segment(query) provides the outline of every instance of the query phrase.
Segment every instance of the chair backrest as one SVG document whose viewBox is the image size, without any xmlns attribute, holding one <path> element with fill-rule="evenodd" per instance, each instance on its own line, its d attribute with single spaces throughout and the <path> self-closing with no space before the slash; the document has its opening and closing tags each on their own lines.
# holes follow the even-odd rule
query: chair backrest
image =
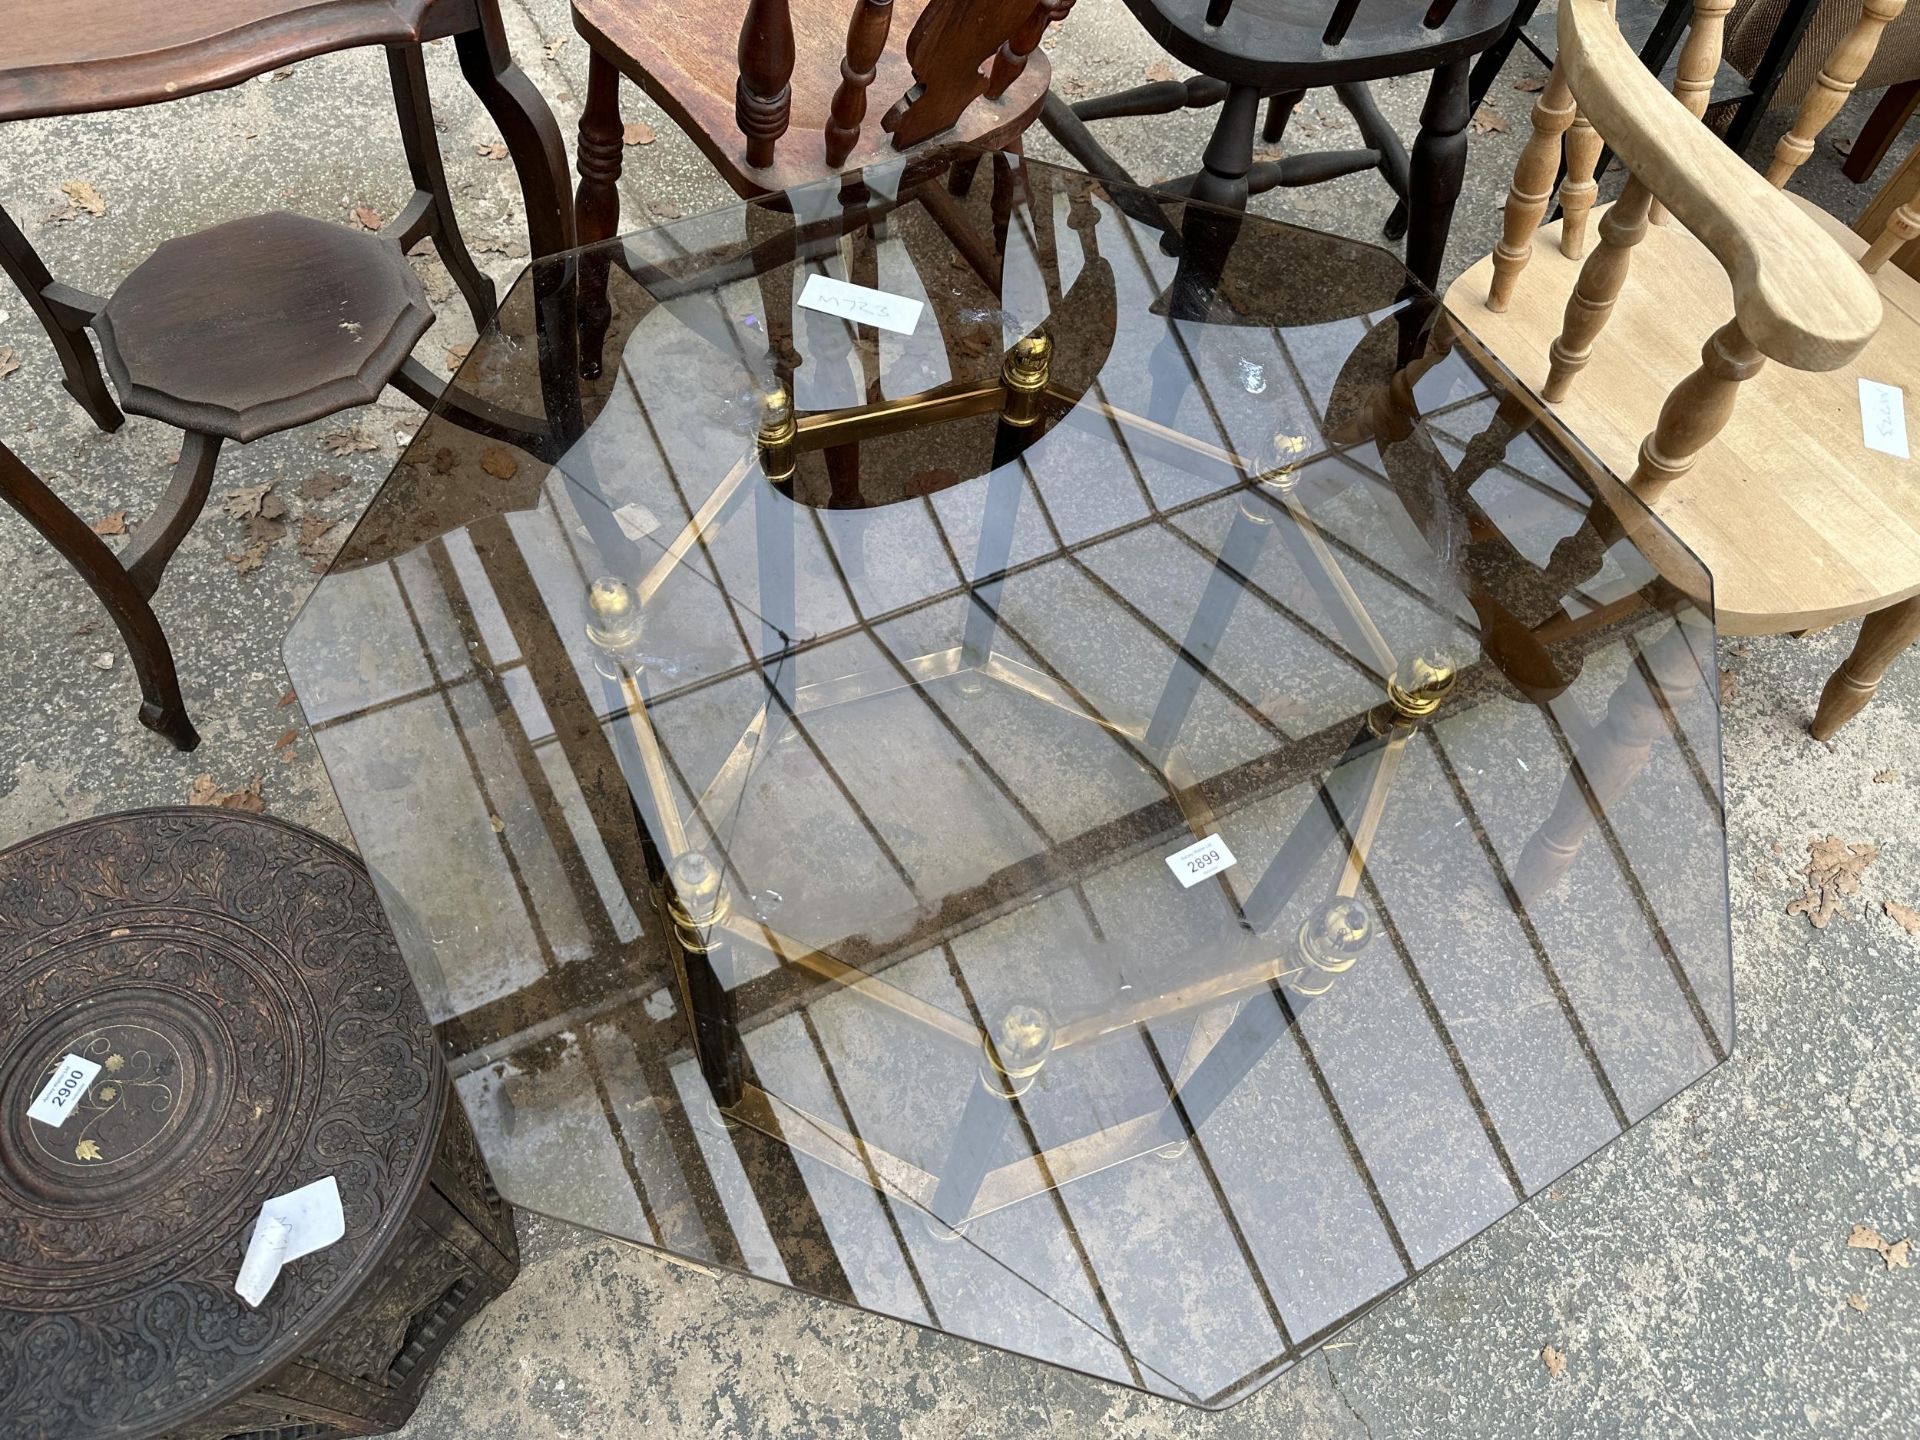
<svg viewBox="0 0 1920 1440">
<path fill-rule="evenodd" d="M 952 126 L 978 97 L 1000 97 L 1021 74 L 1049 24 L 1065 18 L 1075 0 L 929 0 L 905 41 L 905 55 L 916 83 L 893 102 L 880 123 L 898 149 L 906 149 Z M 791 81 L 796 55 L 789 0 L 749 0 L 737 48 L 736 120 L 747 142 L 747 164 L 760 169 L 770 164 L 791 117 Z M 856 147 L 868 109 L 867 89 L 873 82 L 891 30 L 894 0 L 852 0 L 838 85 L 824 130 L 827 163 L 838 167 Z"/>
<path fill-rule="evenodd" d="M 1611 0 L 1561 0 L 1561 55 L 1533 110 L 1533 132 L 1519 160 L 1495 254 L 1488 308 L 1504 311 L 1528 261 L 1564 143 L 1567 164 L 1560 249 L 1571 260 L 1583 254 L 1598 138 L 1576 104 L 1574 86 L 1584 80 L 1585 103 L 1638 135 L 1643 173 L 1633 173 L 1600 227 L 1601 246 L 1586 259 L 1551 353 L 1551 369 L 1542 393 L 1551 402 L 1563 400 L 1588 360 L 1628 276 L 1632 248 L 1665 213 L 1653 190 L 1694 217 L 1693 234 L 1726 265 L 1735 285 L 1736 315 L 1705 341 L 1701 366 L 1670 393 L 1654 430 L 1643 443 L 1631 487 L 1650 499 L 1691 468 L 1697 454 L 1730 419 L 1739 383 L 1757 373 L 1766 356 L 1802 370 L 1830 369 L 1846 363 L 1870 338 L 1881 314 L 1871 281 L 1846 265 L 1845 256 L 1810 217 L 1772 200 L 1755 174 L 1700 127 L 1699 138 L 1666 124 L 1659 106 L 1670 105 L 1613 28 Z M 1907 0 L 1865 0 L 1859 20 L 1829 55 L 1791 130 L 1779 142 L 1766 180 L 1782 188 L 1852 91 L 1887 23 L 1900 14 Z M 1707 107 L 1732 0 L 1694 0 L 1693 25 L 1680 59 L 1674 89 L 1679 103 L 1697 119 Z M 1863 259 L 1869 273 L 1920 229 L 1920 215 L 1904 206 Z"/>
</svg>

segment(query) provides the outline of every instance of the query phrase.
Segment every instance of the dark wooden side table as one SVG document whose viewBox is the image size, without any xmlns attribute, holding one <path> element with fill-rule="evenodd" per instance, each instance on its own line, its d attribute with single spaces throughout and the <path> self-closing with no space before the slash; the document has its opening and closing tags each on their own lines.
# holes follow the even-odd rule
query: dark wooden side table
<svg viewBox="0 0 1920 1440">
<path fill-rule="evenodd" d="M 162 809 L 89 819 L 0 853 L 0 1414 L 7 1437 L 164 1436 L 177 1440 L 381 1434 L 405 1423 L 440 1352 L 462 1323 L 513 1280 L 519 1261 L 510 1210 L 496 1195 L 364 868 L 341 846 L 279 820 L 203 809 Z M 344 1240 L 289 1264 L 257 1311 L 247 1308 L 232 1286 L 261 1202 L 329 1175 L 337 1178 L 347 1220 Z M 27 1108 L 69 1052 L 102 1066 L 77 1107 L 58 1128 L 27 1118 Z"/>
</svg>

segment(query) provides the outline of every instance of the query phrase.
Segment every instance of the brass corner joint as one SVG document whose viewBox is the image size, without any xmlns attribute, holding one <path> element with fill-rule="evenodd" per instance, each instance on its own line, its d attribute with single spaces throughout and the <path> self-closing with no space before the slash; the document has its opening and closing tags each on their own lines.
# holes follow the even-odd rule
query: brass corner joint
<svg viewBox="0 0 1920 1440">
<path fill-rule="evenodd" d="M 1053 343 L 1050 337 L 1041 331 L 1021 338 L 1008 353 L 1003 364 L 1001 380 L 1004 392 L 1003 418 L 1007 424 L 1023 428 L 1033 426 L 1040 418 L 1040 399 L 1048 384 Z"/>
<path fill-rule="evenodd" d="M 1353 967 L 1372 937 L 1373 923 L 1369 907 L 1359 898 L 1337 896 L 1326 901 L 1304 920 L 1297 937 L 1301 966 L 1283 976 L 1289 987 L 1305 997 L 1322 996 L 1332 989 L 1337 977 Z"/>
<path fill-rule="evenodd" d="M 982 1037 L 984 1063 L 981 1072 L 982 1080 L 997 1093 L 1010 1099 L 1025 1095 L 1052 1052 L 1056 1032 L 1053 1021 L 1044 1009 L 1030 1004 L 1016 1004 L 1007 1009 L 996 1026 Z"/>
<path fill-rule="evenodd" d="M 1386 689 L 1389 705 L 1400 723 L 1412 724 L 1430 716 L 1441 706 L 1455 683 L 1457 671 L 1449 664 L 1416 657 L 1401 664 L 1387 680 Z"/>
<path fill-rule="evenodd" d="M 595 578 L 588 586 L 587 595 L 588 618 L 585 629 L 590 642 L 603 652 L 616 653 L 630 649 L 639 641 L 642 628 L 642 613 L 633 589 L 618 577 L 608 575 Z"/>
<path fill-rule="evenodd" d="M 720 870 L 704 851 L 690 850 L 677 857 L 671 865 L 668 909 L 680 944 L 690 952 L 705 953 L 711 949 L 714 932 L 723 925 L 730 912 L 730 899 Z"/>
<path fill-rule="evenodd" d="M 777 387 L 763 395 L 761 413 L 756 440 L 761 468 L 767 480 L 776 485 L 788 482 L 795 473 L 798 426 L 790 394 L 784 387 Z"/>
</svg>

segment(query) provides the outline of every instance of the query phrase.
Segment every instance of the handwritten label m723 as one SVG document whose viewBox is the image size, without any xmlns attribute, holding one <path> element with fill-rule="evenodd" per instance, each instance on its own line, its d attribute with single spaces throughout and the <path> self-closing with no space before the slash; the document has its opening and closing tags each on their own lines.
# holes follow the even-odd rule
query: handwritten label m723
<svg viewBox="0 0 1920 1440">
<path fill-rule="evenodd" d="M 817 272 L 810 276 L 799 298 L 801 306 L 857 323 L 873 325 L 905 336 L 914 332 L 924 306 L 922 301 L 844 282 Z"/>
<path fill-rule="evenodd" d="M 64 1124 L 101 1070 L 100 1064 L 68 1053 L 56 1066 L 53 1074 L 26 1112 L 29 1119 L 57 1128 Z"/>
</svg>

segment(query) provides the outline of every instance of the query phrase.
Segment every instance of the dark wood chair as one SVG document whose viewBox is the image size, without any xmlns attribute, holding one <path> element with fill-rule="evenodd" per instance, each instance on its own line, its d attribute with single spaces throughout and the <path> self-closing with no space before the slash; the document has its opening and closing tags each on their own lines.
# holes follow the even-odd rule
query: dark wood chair
<svg viewBox="0 0 1920 1440">
<path fill-rule="evenodd" d="M 622 74 L 636 83 L 685 129 L 737 193 L 750 199 L 877 163 L 931 139 L 1014 150 L 1047 95 L 1051 69 L 1037 45 L 1049 24 L 1065 17 L 1075 0 L 741 0 L 688 10 L 666 25 L 657 11 L 622 0 L 573 0 L 574 24 L 591 48 L 588 93 L 579 133 L 577 215 L 581 244 L 609 238 L 617 231 L 623 128 L 617 99 Z M 872 97 L 884 106 L 877 123 L 868 123 Z M 894 34 L 905 36 L 902 46 L 888 47 Z"/>
<path fill-rule="evenodd" d="M 0 265 L 44 327 L 63 368 L 65 386 L 103 430 L 116 430 L 127 413 L 154 417 L 187 433 L 169 487 L 118 558 L 50 489 L 13 456 L 0 452 L 0 495 L 68 559 L 109 609 L 127 642 L 143 691 L 142 721 L 185 750 L 197 744 L 164 635 L 148 603 L 170 559 L 206 503 L 221 444 L 249 441 L 370 402 L 391 382 L 423 406 L 441 399 L 441 380 L 408 354 L 434 317 L 404 252 L 430 237 L 482 328 L 494 314 L 496 293 L 460 238 L 435 136 L 421 44 L 451 36 L 465 77 L 499 126 L 522 181 L 534 254 L 570 249 L 573 233 L 563 143 L 552 114 L 509 55 L 495 0 L 203 0 L 170 7 L 68 6 L 53 0 L 18 0 L 7 11 L 8 39 L 0 61 L 0 121 L 134 107 L 228 86 L 298 59 L 362 45 L 385 47 L 415 195 L 377 235 L 288 214 L 256 216 L 165 242 L 106 298 L 58 282 L 9 217 L 0 210 Z M 575 370 L 569 333 L 553 369 Z"/>
<path fill-rule="evenodd" d="M 1305 185 L 1377 168 L 1397 195 L 1410 202 L 1406 266 L 1431 289 L 1437 286 L 1451 217 L 1464 175 L 1469 118 L 1468 77 L 1471 59 L 1503 35 L 1516 0 L 1224 0 L 1126 0 L 1127 6 L 1157 43 L 1199 75 L 1185 81 L 1156 82 L 1070 104 L 1050 96 L 1041 117 L 1050 133 L 1088 170 L 1112 180 L 1127 177 L 1086 126 L 1092 120 L 1219 106 L 1220 113 L 1199 170 L 1160 186 L 1226 208 L 1244 210 L 1250 198 L 1277 186 Z M 1278 145 L 1293 110 L 1308 88 L 1331 86 L 1359 126 L 1369 149 L 1289 155 L 1274 161 L 1254 159 L 1260 102 L 1268 101 L 1263 139 Z M 1411 156 L 1379 113 L 1366 82 L 1428 71 L 1433 73 Z"/>
</svg>

